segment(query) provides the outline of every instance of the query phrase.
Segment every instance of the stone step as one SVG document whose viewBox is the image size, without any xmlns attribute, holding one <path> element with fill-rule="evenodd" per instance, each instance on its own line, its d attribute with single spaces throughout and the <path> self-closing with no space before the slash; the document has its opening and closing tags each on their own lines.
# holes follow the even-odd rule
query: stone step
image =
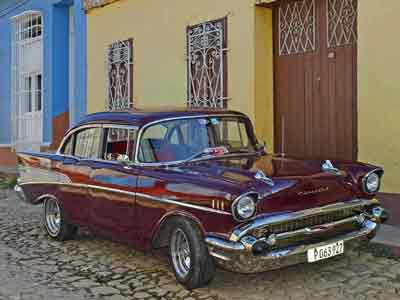
<svg viewBox="0 0 400 300">
<path fill-rule="evenodd" d="M 386 224 L 382 224 L 375 238 L 371 241 L 371 245 L 384 248 L 387 252 L 389 256 L 400 257 L 400 227 L 398 226 L 390 225 Z"/>
</svg>

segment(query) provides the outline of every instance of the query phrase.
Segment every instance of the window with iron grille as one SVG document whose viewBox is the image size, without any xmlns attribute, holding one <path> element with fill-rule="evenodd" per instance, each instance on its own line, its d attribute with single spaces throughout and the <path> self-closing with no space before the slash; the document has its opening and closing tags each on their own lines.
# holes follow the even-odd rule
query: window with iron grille
<svg viewBox="0 0 400 300">
<path fill-rule="evenodd" d="M 187 32 L 188 70 L 188 107 L 219 108 L 227 108 L 227 18 L 215 20 L 188 27 Z"/>
<path fill-rule="evenodd" d="M 108 51 L 108 95 L 107 110 L 121 110 L 133 108 L 133 39 L 127 39 L 129 40 L 115 42 L 109 46 Z"/>
</svg>

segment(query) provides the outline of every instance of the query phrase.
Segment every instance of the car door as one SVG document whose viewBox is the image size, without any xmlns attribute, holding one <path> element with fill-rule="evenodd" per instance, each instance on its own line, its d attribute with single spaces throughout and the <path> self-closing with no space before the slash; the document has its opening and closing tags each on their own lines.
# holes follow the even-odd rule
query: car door
<svg viewBox="0 0 400 300">
<path fill-rule="evenodd" d="M 61 146 L 59 153 L 62 158 L 57 165 L 57 170 L 70 182 L 59 186 L 58 191 L 59 197 L 62 202 L 63 208 L 67 218 L 73 223 L 84 225 L 90 225 L 90 215 L 91 205 L 88 193 L 88 185 L 90 184 L 91 162 L 97 161 L 101 146 L 102 125 L 89 125 L 80 127 L 72 131 L 66 138 Z"/>
<path fill-rule="evenodd" d="M 89 195 L 91 204 L 90 219 L 93 226 L 99 231 L 107 235 L 116 240 L 128 242 L 134 242 L 135 240 L 137 227 L 135 217 L 135 201 L 138 175 L 136 169 L 130 165 L 133 160 L 137 128 L 113 125 L 103 125 L 103 143 L 100 159 L 91 163 Z"/>
</svg>

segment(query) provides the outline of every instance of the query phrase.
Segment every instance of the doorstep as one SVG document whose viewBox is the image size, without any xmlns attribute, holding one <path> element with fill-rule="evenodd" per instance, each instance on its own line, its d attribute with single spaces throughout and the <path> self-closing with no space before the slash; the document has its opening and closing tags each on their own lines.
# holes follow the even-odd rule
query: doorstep
<svg viewBox="0 0 400 300">
<path fill-rule="evenodd" d="M 372 239 L 370 243 L 372 247 L 377 248 L 381 248 L 386 256 L 395 257 L 400 257 L 400 227 L 386 224 L 382 224 L 379 229 L 377 234 L 374 239 Z"/>
<path fill-rule="evenodd" d="M 379 193 L 377 198 L 381 201 L 382 206 L 387 210 L 389 217 L 388 221 L 384 224 L 394 225 L 395 226 L 399 226 L 399 230 L 400 228 L 400 194 L 388 193 Z"/>
</svg>

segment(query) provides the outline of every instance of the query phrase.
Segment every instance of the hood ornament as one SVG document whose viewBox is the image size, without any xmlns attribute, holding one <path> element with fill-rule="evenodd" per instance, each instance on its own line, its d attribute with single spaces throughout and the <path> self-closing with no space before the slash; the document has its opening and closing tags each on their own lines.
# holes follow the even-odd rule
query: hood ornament
<svg viewBox="0 0 400 300">
<path fill-rule="evenodd" d="M 255 175 L 254 178 L 256 179 L 264 182 L 271 186 L 274 186 L 274 183 L 272 179 L 267 176 L 266 176 L 264 172 L 260 170 L 258 170 Z"/>
<path fill-rule="evenodd" d="M 329 173 L 332 173 L 337 175 L 341 175 L 343 173 L 337 168 L 336 168 L 330 160 L 325 160 L 322 165 L 321 167 L 322 171 Z"/>
</svg>

